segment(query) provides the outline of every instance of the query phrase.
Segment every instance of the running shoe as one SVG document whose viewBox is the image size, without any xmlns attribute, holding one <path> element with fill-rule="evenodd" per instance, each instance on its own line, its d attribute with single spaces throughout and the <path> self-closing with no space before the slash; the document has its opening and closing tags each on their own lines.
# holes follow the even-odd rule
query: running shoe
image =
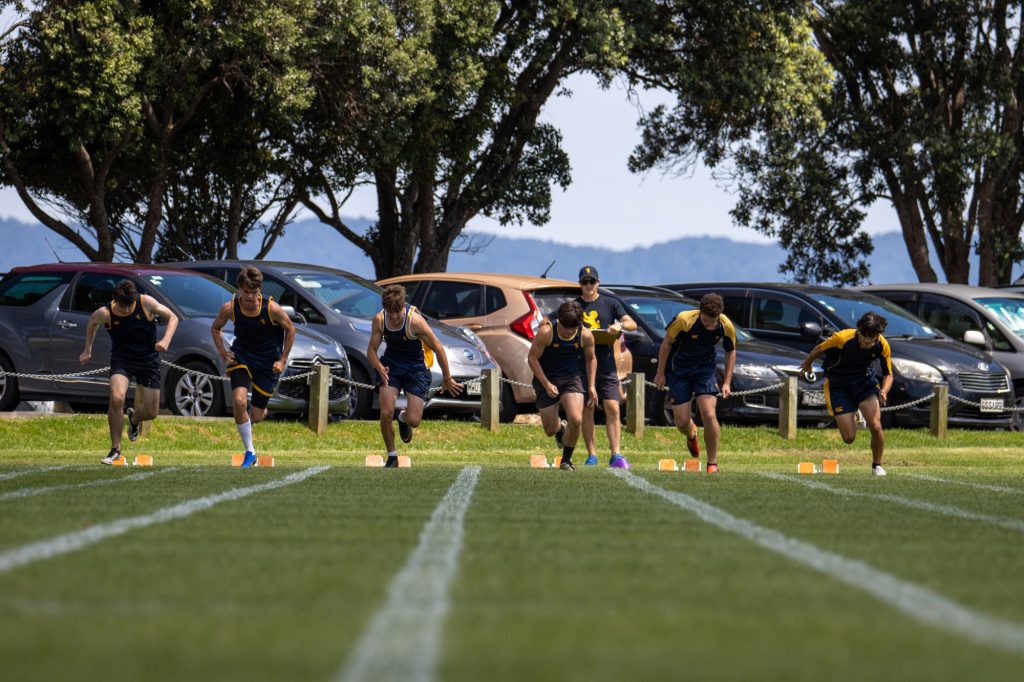
<svg viewBox="0 0 1024 682">
<path fill-rule="evenodd" d="M 399 433 L 401 440 L 405 443 L 410 443 L 413 438 L 413 428 L 402 420 L 406 410 L 402 410 L 399 415 L 398 419 Z"/>
<path fill-rule="evenodd" d="M 630 465 L 626 458 L 620 454 L 616 454 L 611 457 L 609 463 L 609 467 L 614 468 L 631 469 Z"/>
<path fill-rule="evenodd" d="M 708 464 L 706 469 L 707 473 L 712 474 L 718 473 L 719 469 L 718 465 L 716 464 Z"/>
<path fill-rule="evenodd" d="M 575 467 L 571 461 L 572 460 L 565 460 L 563 459 L 560 465 L 560 469 L 574 471 Z"/>
<path fill-rule="evenodd" d="M 397 455 L 389 455 L 385 464 L 385 468 L 398 468 L 398 459 Z"/>
<path fill-rule="evenodd" d="M 585 465 L 597 465 L 599 462 L 597 455 L 592 454 L 588 456 L 586 462 L 585 460 Z"/>
<path fill-rule="evenodd" d="M 875 476 L 883 477 L 887 475 L 885 469 L 880 465 L 876 464 L 872 466 L 871 473 Z"/>
<path fill-rule="evenodd" d="M 121 453 L 117 450 L 112 448 L 106 457 L 105 457 L 100 460 L 102 464 L 108 465 L 112 465 L 116 463 L 122 457 Z"/>
<path fill-rule="evenodd" d="M 141 424 L 137 424 L 133 423 L 133 419 L 135 412 L 134 407 L 128 407 L 126 413 L 126 417 L 128 424 L 128 437 L 130 442 L 136 442 L 141 432 Z"/>
<path fill-rule="evenodd" d="M 240 466 L 243 468 L 249 468 L 253 467 L 257 465 L 257 459 L 256 454 L 250 451 L 246 451 L 244 457 L 243 461 Z"/>
</svg>

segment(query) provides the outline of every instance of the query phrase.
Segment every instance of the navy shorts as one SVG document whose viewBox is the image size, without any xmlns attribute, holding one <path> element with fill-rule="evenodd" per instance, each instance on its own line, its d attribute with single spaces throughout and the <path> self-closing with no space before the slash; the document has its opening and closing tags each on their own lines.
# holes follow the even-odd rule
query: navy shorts
<svg viewBox="0 0 1024 682">
<path fill-rule="evenodd" d="M 710 395 L 716 395 L 720 392 L 717 380 L 716 369 L 713 365 L 689 370 L 682 374 L 671 369 L 666 376 L 666 383 L 674 403 L 679 406 L 690 402 L 695 396 Z"/>
<path fill-rule="evenodd" d="M 158 357 L 155 361 L 143 362 L 133 362 L 122 357 L 111 356 L 110 376 L 117 374 L 126 376 L 130 381 L 134 380 L 136 385 L 149 389 L 160 389 L 160 362 Z"/>
<path fill-rule="evenodd" d="M 253 407 L 262 409 L 266 408 L 279 380 L 280 375 L 274 372 L 272 365 L 268 366 L 254 363 L 239 363 L 228 367 L 227 371 L 233 392 L 238 388 L 251 389 L 252 395 L 251 403 Z"/>
<path fill-rule="evenodd" d="M 578 393 L 586 395 L 583 378 L 579 375 L 552 379 L 548 378 L 550 382 L 555 385 L 559 392 L 559 397 L 551 398 L 541 383 L 535 377 L 532 382 L 532 385 L 536 394 L 536 404 L 538 409 L 542 409 L 559 403 L 561 396 L 572 393 Z"/>
<path fill-rule="evenodd" d="M 617 402 L 621 399 L 619 379 L 617 373 L 603 373 L 598 372 L 596 376 L 596 392 L 599 401 L 612 400 Z M 583 380 L 584 394 L 588 393 L 589 386 L 589 382 L 585 374 Z"/>
<path fill-rule="evenodd" d="M 869 376 L 860 381 L 852 382 L 834 383 L 827 379 L 824 383 L 824 392 L 829 413 L 833 415 L 852 414 L 858 410 L 861 403 L 874 395 L 879 395 L 880 385 L 875 377 Z"/>
<path fill-rule="evenodd" d="M 407 396 L 414 396 L 426 401 L 432 378 L 430 370 L 424 365 L 413 367 L 406 366 L 389 359 L 381 358 L 382 364 L 388 368 L 388 375 L 387 386 L 395 388 L 400 392 L 404 390 Z"/>
</svg>

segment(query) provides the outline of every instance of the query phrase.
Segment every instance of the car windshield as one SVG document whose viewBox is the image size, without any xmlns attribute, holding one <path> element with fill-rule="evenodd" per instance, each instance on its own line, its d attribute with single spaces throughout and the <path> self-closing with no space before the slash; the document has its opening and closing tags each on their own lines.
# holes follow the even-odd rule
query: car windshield
<svg viewBox="0 0 1024 682">
<path fill-rule="evenodd" d="M 381 310 L 381 288 L 369 281 L 354 275 L 346 276 L 334 273 L 305 271 L 288 273 L 289 277 L 297 284 L 337 312 L 350 317 L 370 319 Z"/>
<path fill-rule="evenodd" d="M 685 302 L 669 299 L 642 297 L 625 297 L 625 301 L 633 312 L 657 332 L 661 339 L 664 335 L 665 329 L 680 312 L 688 310 L 694 310 L 696 307 Z M 753 337 L 745 331 L 739 328 L 735 328 L 737 341 L 750 341 Z"/>
<path fill-rule="evenodd" d="M 1004 324 L 1019 337 L 1024 338 L 1024 298 L 979 298 L 974 300 L 991 312 L 998 320 Z"/>
<path fill-rule="evenodd" d="M 887 325 L 884 336 L 888 338 L 905 337 L 933 338 L 941 335 L 934 329 L 927 325 L 896 304 L 874 296 L 860 294 L 853 296 L 847 296 L 813 293 L 811 297 L 834 315 L 839 316 L 846 328 L 855 328 L 858 321 L 867 312 L 876 312 L 887 319 Z"/>
<path fill-rule="evenodd" d="M 222 281 L 207 276 L 194 273 L 161 273 L 144 275 L 140 277 L 152 291 L 159 292 L 165 297 L 187 317 L 216 317 L 221 306 L 232 298 L 234 290 Z"/>
</svg>

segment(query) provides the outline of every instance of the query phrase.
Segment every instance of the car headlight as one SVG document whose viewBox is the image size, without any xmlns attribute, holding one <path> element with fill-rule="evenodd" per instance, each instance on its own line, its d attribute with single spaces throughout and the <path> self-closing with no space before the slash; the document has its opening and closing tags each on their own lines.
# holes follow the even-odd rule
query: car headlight
<svg viewBox="0 0 1024 682">
<path fill-rule="evenodd" d="M 911 380 L 925 381 L 933 383 L 941 383 L 945 380 L 941 372 L 936 368 L 931 365 L 921 362 L 899 358 L 892 358 L 891 362 L 897 371 L 902 375 Z"/>
<path fill-rule="evenodd" d="M 734 369 L 734 375 L 741 375 L 754 378 L 765 379 L 778 379 L 778 375 L 769 367 L 753 364 L 745 364 L 737 364 Z"/>
</svg>

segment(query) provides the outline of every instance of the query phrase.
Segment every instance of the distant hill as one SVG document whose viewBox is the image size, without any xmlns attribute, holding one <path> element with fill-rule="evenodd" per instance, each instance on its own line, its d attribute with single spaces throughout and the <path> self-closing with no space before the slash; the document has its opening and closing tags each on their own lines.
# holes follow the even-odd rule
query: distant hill
<svg viewBox="0 0 1024 682">
<path fill-rule="evenodd" d="M 485 246 L 477 254 L 452 253 L 448 270 L 540 274 L 555 260 L 549 272 L 550 277 L 573 279 L 583 264 L 596 265 L 604 282 L 656 284 L 668 282 L 744 280 L 761 281 L 781 281 L 778 266 L 784 259 L 783 250 L 776 245 L 748 243 L 713 237 L 684 237 L 649 247 L 618 251 L 591 246 L 577 246 L 530 238 L 493 237 L 477 234 L 474 241 Z M 276 260 L 302 262 L 340 268 L 373 279 L 373 265 L 361 251 L 331 229 L 314 221 L 307 221 L 290 225 L 269 256 Z M 82 260 L 81 252 L 43 226 L 0 219 L 0 273 L 14 266 L 55 261 L 54 255 L 46 241 L 50 242 L 63 260 Z M 871 261 L 871 281 L 876 284 L 916 281 L 900 233 L 889 233 L 875 237 L 875 253 Z M 257 250 L 255 245 L 242 247 L 242 257 L 252 257 Z M 353 227 L 365 229 L 370 220 L 352 220 Z M 976 260 L 971 271 L 977 272 Z"/>
</svg>

